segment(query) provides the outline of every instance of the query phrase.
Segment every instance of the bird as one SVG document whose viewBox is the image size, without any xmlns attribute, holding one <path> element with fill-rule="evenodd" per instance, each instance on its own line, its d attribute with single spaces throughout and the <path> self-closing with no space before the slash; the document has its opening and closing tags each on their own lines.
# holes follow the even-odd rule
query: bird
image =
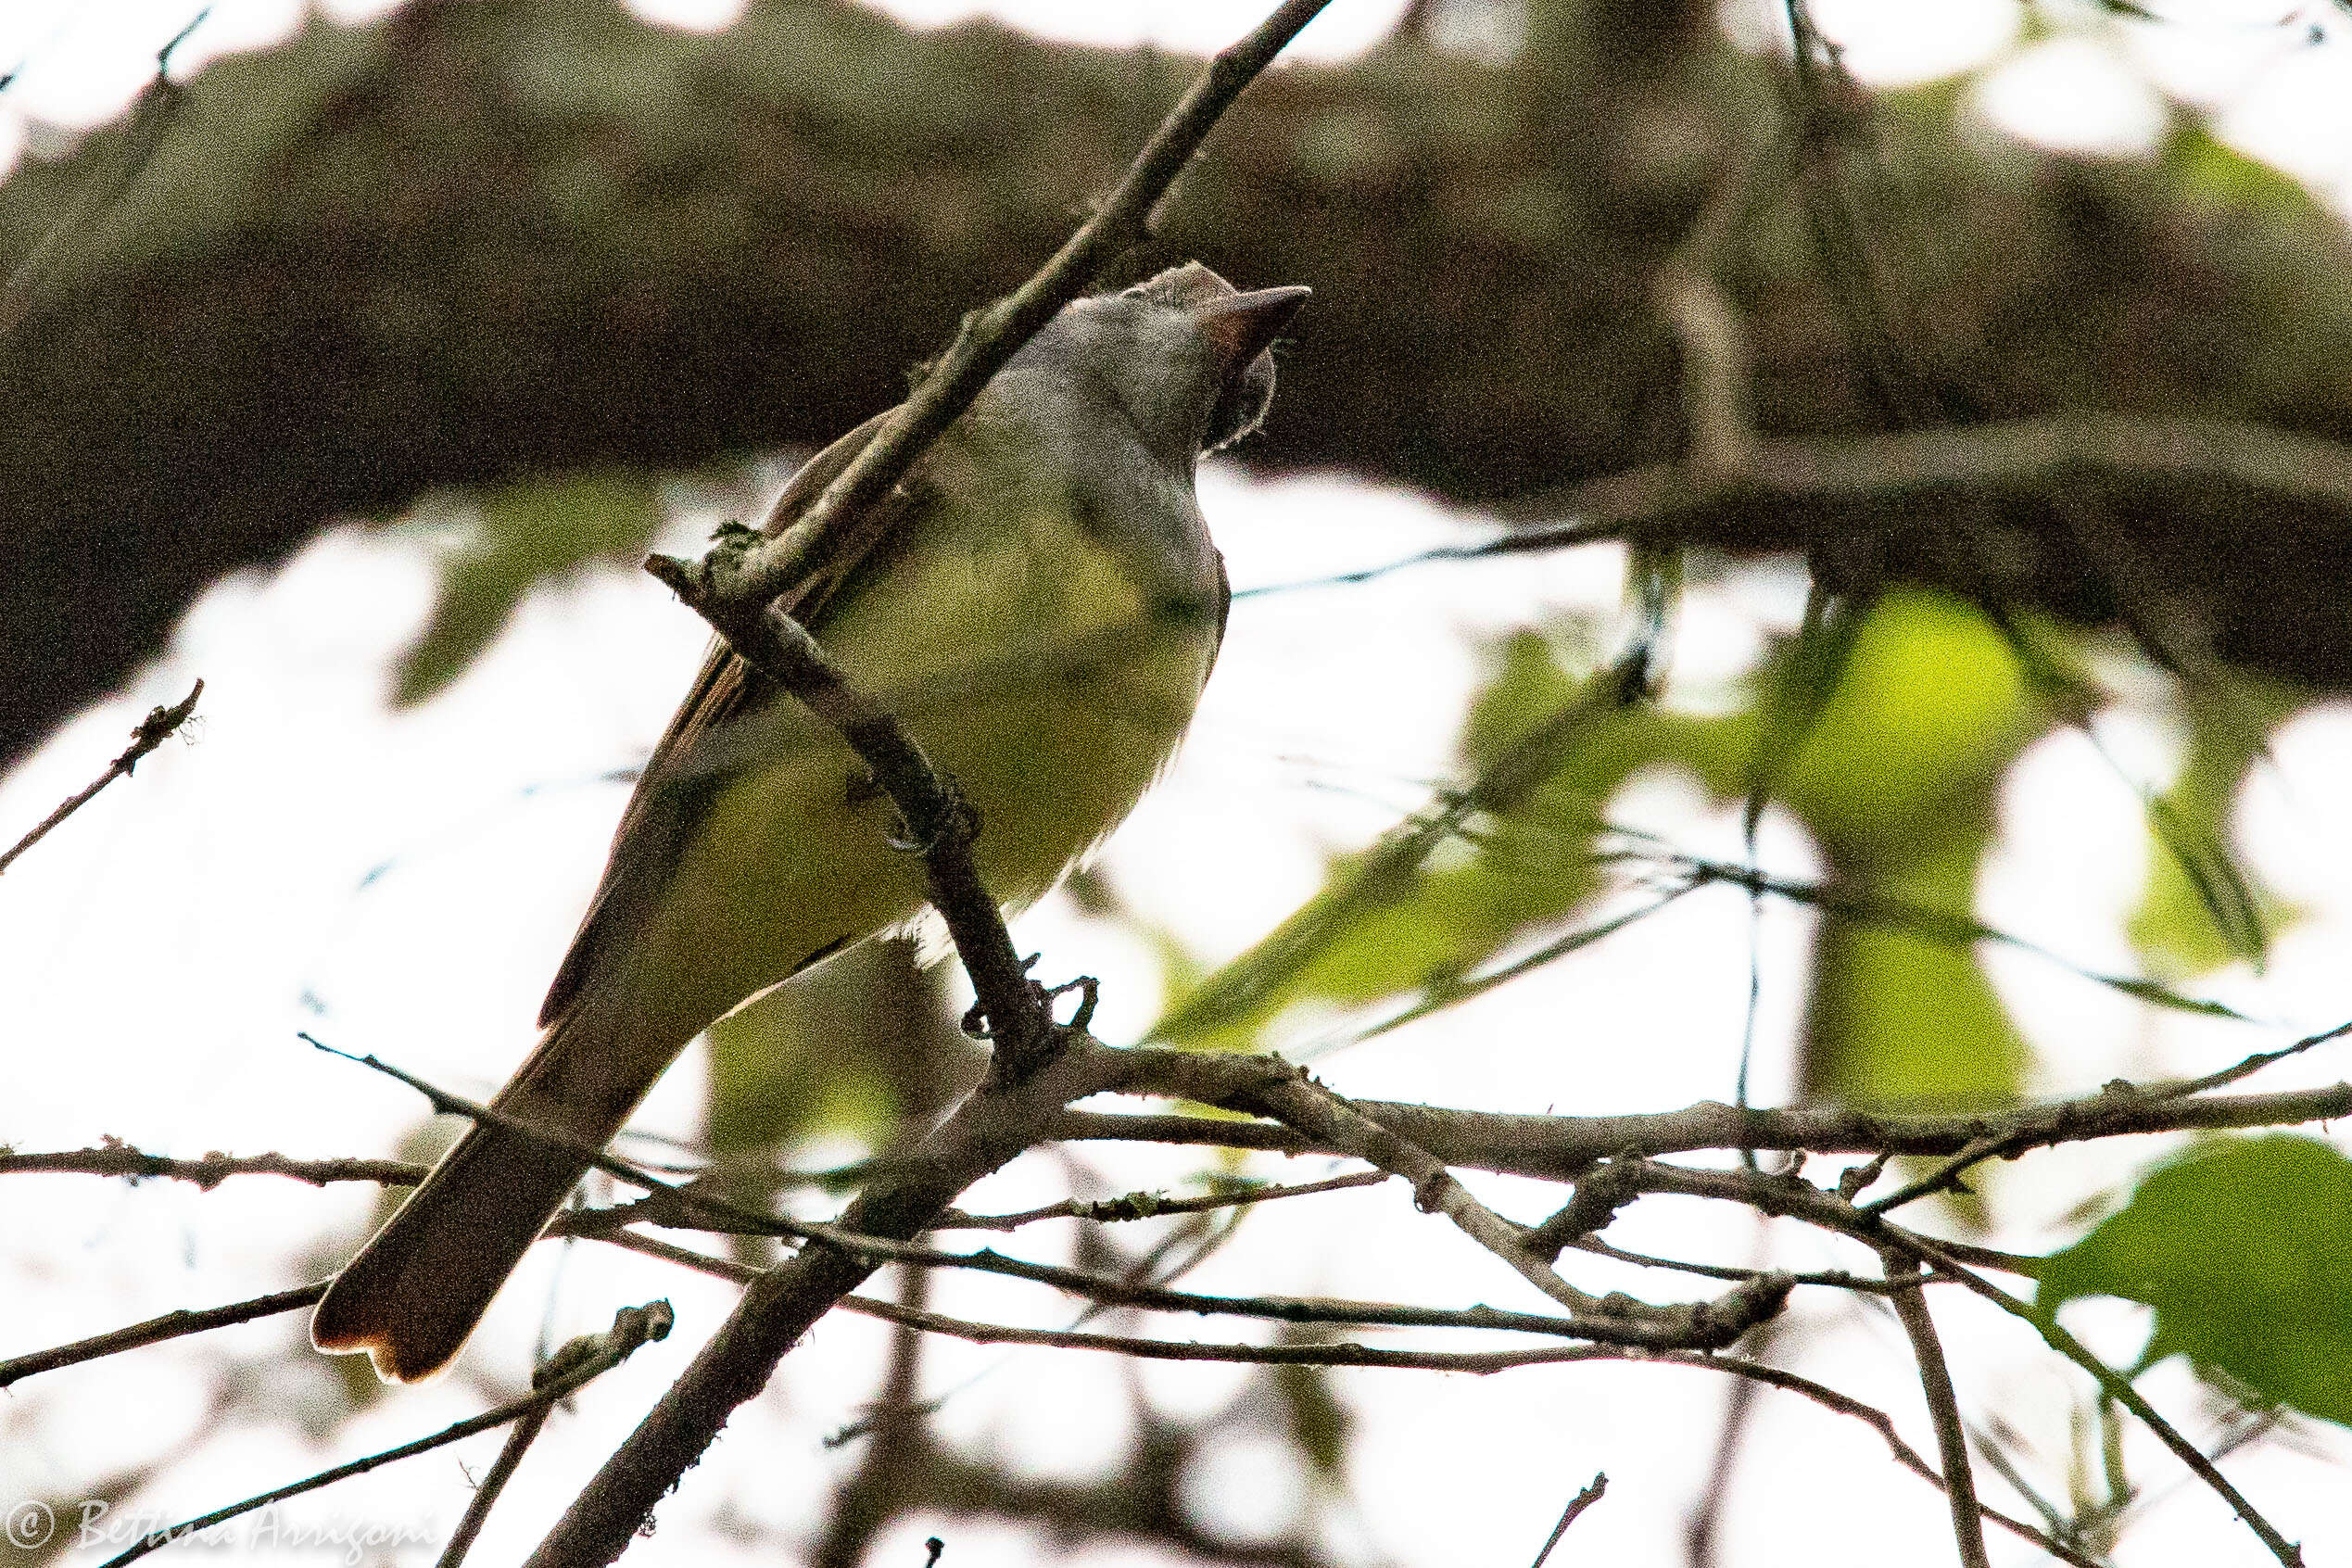
<svg viewBox="0 0 2352 1568">
<path fill-rule="evenodd" d="M 1043 895 L 1124 819 L 1176 752 L 1216 659 L 1232 595 L 1194 491 L 1195 462 L 1259 428 L 1274 394 L 1273 348 L 1310 291 L 1296 285 L 1242 291 L 1196 260 L 1063 306 L 1000 370 L 857 530 L 870 544 L 814 563 L 779 601 L 853 682 L 893 712 L 976 815 L 975 861 L 993 896 L 1015 910 Z M 601 881 L 541 1008 L 537 1045 L 490 1105 L 509 1125 L 478 1120 L 335 1279 L 314 1310 L 310 1337 L 322 1351 L 367 1354 L 386 1382 L 418 1382 L 447 1369 L 600 1150 L 691 1040 L 719 1018 L 870 935 L 910 929 L 924 908 L 919 867 L 891 847 L 896 813 L 852 750 L 778 687 L 715 640 L 625 807 Z M 793 474 L 763 519 L 769 537 L 788 528 L 874 438 L 888 411 L 838 438 Z"/>
</svg>

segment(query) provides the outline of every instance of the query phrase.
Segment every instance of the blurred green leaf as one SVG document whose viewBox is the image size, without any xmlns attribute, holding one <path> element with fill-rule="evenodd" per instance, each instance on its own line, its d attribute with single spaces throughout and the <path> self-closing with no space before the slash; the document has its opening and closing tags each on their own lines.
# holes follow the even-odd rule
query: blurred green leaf
<svg viewBox="0 0 2352 1568">
<path fill-rule="evenodd" d="M 393 703 L 402 709 L 432 698 L 457 678 L 504 627 L 522 597 L 542 580 L 565 575 L 594 560 L 627 561 L 643 552 L 662 523 L 663 512 L 652 479 L 618 471 L 601 470 L 525 481 L 480 496 L 472 537 L 442 557 L 436 605 L 424 629 L 403 656 L 395 679 Z"/>
<path fill-rule="evenodd" d="M 1851 854 L 1895 866 L 1951 841 L 1979 841 L 1992 825 L 1992 791 L 2011 761 L 2043 725 L 2029 705 L 2017 662 L 1999 631 L 1971 607 L 1941 594 L 1889 593 L 1853 631 L 1838 680 L 1776 793 L 1821 838 Z"/>
<path fill-rule="evenodd" d="M 1601 885 L 1590 849 L 1607 796 L 1635 768 L 1666 752 L 1676 721 L 1628 704 L 1627 671 L 1619 664 L 1578 681 L 1562 669 L 1549 643 L 1533 633 L 1520 633 L 1496 647 L 1487 678 L 1466 721 L 1461 750 L 1473 770 L 1470 783 L 1394 829 L 1370 849 L 1334 860 L 1323 889 L 1266 938 L 1182 995 L 1150 1032 L 1157 1039 L 1241 1044 L 1275 1014 L 1303 999 L 1353 1005 L 1414 991 L 1439 995 L 1524 935 L 1566 917 Z"/>
<path fill-rule="evenodd" d="M 2262 1397 L 2335 1422 L 2352 1423 L 2352 1247 L 2346 1245 L 2346 1217 L 2352 1215 L 2352 1160 L 2315 1138 L 2277 1134 L 2207 1142 L 2147 1173 L 2124 1207 L 2074 1245 L 2043 1259 L 2038 1271 L 2037 1308 L 2049 1314 L 2079 1296 L 2111 1295 L 2155 1308 L 2156 1327 L 2140 1362 L 2144 1367 L 2178 1354 Z"/>
<path fill-rule="evenodd" d="M 1845 677 L 1867 611 L 1855 601 L 1826 593 L 1816 585 L 1809 591 L 1803 619 L 1795 636 L 1768 664 L 1762 679 L 1752 752 L 1746 779 L 1742 826 L 1751 844 L 1764 807 L 1781 789 L 1792 758 L 1813 740 L 1815 731 Z"/>
<path fill-rule="evenodd" d="M 1304 1364 L 1283 1364 L 1273 1367 L 1271 1379 L 1285 1413 L 1289 1434 L 1320 1477 L 1337 1479 L 1343 1473 L 1352 1424 L 1350 1414 L 1331 1389 L 1329 1369 Z M 1312 1342 L 1296 1334 L 1284 1334 L 1283 1343 Z"/>
<path fill-rule="evenodd" d="M 1865 918 L 1827 921 L 1815 942 L 1801 1074 L 1802 1092 L 1863 1104 L 2001 1102 L 2017 1093 L 2028 1052 L 1971 950 L 1984 930 L 1972 917 L 1976 876 L 1994 827 L 1997 785 L 2019 752 L 2049 721 L 2030 701 L 2019 662 L 2001 630 L 1970 606 L 1942 595 L 1903 591 L 1884 596 L 1849 633 L 1838 678 L 1775 792 L 1814 834 L 1827 861 L 1827 897 Z M 1905 923 L 1867 917 L 1906 910 Z"/>
<path fill-rule="evenodd" d="M 2145 964 L 2155 972 L 2177 978 L 2200 974 L 2244 956 L 2258 963 L 2270 939 L 2299 917 L 2299 912 L 2251 884 L 2231 859 L 2229 818 L 2238 793 L 2255 763 L 2262 757 L 2265 734 L 2291 714 L 2295 703 L 2282 692 L 2255 696 L 2251 718 L 2225 703 L 2225 696 L 2194 697 L 2187 702 L 2188 755 L 2173 787 L 2150 803 L 2151 829 L 2160 840 L 2142 898 L 2127 923 L 2128 935 Z"/>
<path fill-rule="evenodd" d="M 2207 204 L 2219 203 L 2280 214 L 2317 213 L 2322 209 L 2309 188 L 2280 169 L 2240 151 L 2214 136 L 2203 117 L 2179 116 L 2159 154 L 2163 165 L 2191 194 L 2205 196 Z"/>
</svg>

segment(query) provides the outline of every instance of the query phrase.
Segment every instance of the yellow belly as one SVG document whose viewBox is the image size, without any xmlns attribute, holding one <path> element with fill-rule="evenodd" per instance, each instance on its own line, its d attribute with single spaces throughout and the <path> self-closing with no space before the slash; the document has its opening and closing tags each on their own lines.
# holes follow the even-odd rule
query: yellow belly
<svg viewBox="0 0 2352 1568">
<path fill-rule="evenodd" d="M 1015 907 L 1035 900 L 1132 808 L 1181 740 L 1216 651 L 1214 605 L 1155 603 L 1115 556 L 1066 518 L 1042 513 L 986 531 L 943 522 L 906 544 L 872 585 L 838 601 L 816 628 L 820 641 L 855 684 L 883 699 L 980 813 L 976 856 L 992 893 Z M 923 905 L 920 865 L 889 843 L 896 815 L 840 738 L 787 700 L 730 743 L 748 757 L 705 812 L 633 955 L 629 985 L 643 1037 L 677 1043 L 827 950 L 909 920 Z"/>
</svg>

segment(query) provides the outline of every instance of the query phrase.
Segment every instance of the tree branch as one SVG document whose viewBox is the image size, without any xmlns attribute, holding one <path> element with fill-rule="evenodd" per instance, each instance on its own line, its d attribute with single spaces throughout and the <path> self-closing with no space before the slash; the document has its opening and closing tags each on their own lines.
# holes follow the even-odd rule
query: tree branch
<svg viewBox="0 0 2352 1568">
<path fill-rule="evenodd" d="M 330 1282 L 322 1282 L 208 1309 L 179 1309 L 108 1333 L 0 1361 L 0 1390 L 27 1377 L 185 1335 L 209 1331 L 315 1305 Z"/>
<path fill-rule="evenodd" d="M 1990 1568 L 1966 1442 L 1948 1365 L 1920 1286 L 1921 1271 L 1915 1257 L 1891 1247 L 1881 1252 L 1895 1309 L 1911 1343 L 1937 1440 L 1962 1568 Z"/>
<path fill-rule="evenodd" d="M 140 1180 L 155 1178 L 183 1180 L 209 1188 L 232 1176 L 262 1174 L 288 1178 L 318 1185 L 353 1182 L 411 1186 L 421 1182 L 430 1167 L 408 1161 L 347 1157 L 303 1159 L 274 1153 L 242 1157 L 217 1152 L 192 1158 L 151 1155 L 123 1143 L 109 1143 L 100 1147 L 52 1152 L 0 1152 L 0 1174 L 83 1174 Z"/>
<path fill-rule="evenodd" d="M 1740 1147 L 1827 1154 L 1951 1156 L 1992 1137 L 2006 1154 L 2118 1135 L 2294 1125 L 2352 1117 L 2352 1082 L 2263 1094 L 2179 1097 L 2164 1085 L 2143 1087 L 2118 1081 L 2089 1095 L 2012 1110 L 1939 1116 L 1898 1115 L 1841 1109 L 1741 1110 L 1714 1101 L 1673 1111 L 1596 1117 L 1564 1117 L 1491 1112 L 1369 1100 L 1352 1102 L 1359 1112 L 1450 1165 L 1550 1180 L 1572 1180 L 1599 1160 L 1623 1154 L 1653 1156 Z M 1054 1118 L 1049 1135 L 1063 1141 L 1117 1140 L 1258 1149 L 1294 1154 L 1349 1154 L 1334 1140 L 1310 1138 L 1286 1127 L 1181 1115 L 1131 1115 L 1068 1110 Z M 1129 1092 L 1200 1099 L 1183 1086 L 1191 1069 L 1176 1067 L 1155 1087 L 1158 1067 L 1137 1067 Z M 1138 1057 L 1157 1048 L 1136 1047 L 1121 1055 Z"/>
<path fill-rule="evenodd" d="M 665 1337 L 674 1321 L 668 1303 L 658 1301 L 640 1308 L 623 1308 L 606 1334 L 574 1340 L 543 1370 L 550 1375 L 532 1394 L 453 1424 L 434 1435 L 315 1473 L 304 1479 L 145 1536 L 134 1547 L 107 1561 L 103 1568 L 120 1568 L 180 1538 L 197 1534 L 242 1515 L 389 1463 L 445 1446 L 552 1407 L 625 1360 L 644 1344 Z"/>
<path fill-rule="evenodd" d="M 138 762 L 181 727 L 192 714 L 205 684 L 198 678 L 186 698 L 177 704 L 155 707 L 133 731 L 133 741 L 95 781 L 69 798 L 0 856 L 0 873 L 4 873 L 13 862 L 117 778 L 130 775 Z M 0 335 L 5 335 L 6 323 L 0 322 Z"/>
</svg>

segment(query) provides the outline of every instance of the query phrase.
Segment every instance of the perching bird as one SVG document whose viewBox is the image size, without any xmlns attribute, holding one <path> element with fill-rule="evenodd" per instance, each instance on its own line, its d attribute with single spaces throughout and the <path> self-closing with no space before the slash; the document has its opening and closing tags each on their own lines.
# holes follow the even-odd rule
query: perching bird
<svg viewBox="0 0 2352 1568">
<path fill-rule="evenodd" d="M 854 682 L 891 709 L 979 813 L 975 857 L 993 894 L 1013 907 L 1033 901 L 1129 813 L 1182 740 L 1220 646 L 1229 596 L 1223 570 L 1195 499 L 1195 462 L 1258 427 L 1273 394 L 1271 346 L 1309 293 L 1299 286 L 1242 293 L 1195 262 L 1128 290 L 1071 302 L 1014 357 L 872 515 L 872 546 L 857 560 L 821 563 L 781 601 Z M 606 1144 L 694 1035 L 737 1005 L 860 939 L 909 923 L 923 907 L 919 867 L 888 846 L 895 814 L 852 751 L 789 696 L 717 645 L 654 751 L 619 827 L 601 882 L 542 1007 L 540 1044 L 493 1102 L 496 1110 L 594 1148 Z M 588 1165 L 583 1157 L 504 1129 L 477 1124 L 335 1280 L 312 1317 L 312 1341 L 325 1351 L 367 1351 L 386 1379 L 411 1382 L 446 1368 Z M 881 427 L 879 415 L 822 450 L 790 481 L 765 521 L 772 535 L 798 518 Z"/>
</svg>

